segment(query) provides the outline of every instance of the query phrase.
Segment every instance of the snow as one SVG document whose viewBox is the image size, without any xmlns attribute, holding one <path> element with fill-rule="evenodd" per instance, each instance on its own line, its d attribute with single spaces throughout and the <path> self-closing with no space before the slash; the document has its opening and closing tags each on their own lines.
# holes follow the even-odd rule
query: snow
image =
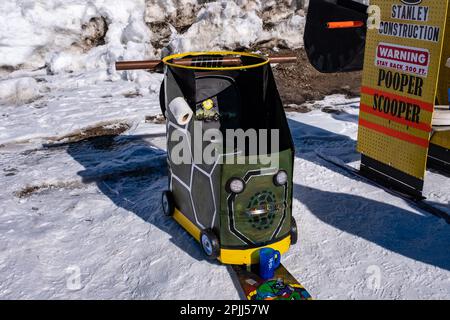
<svg viewBox="0 0 450 320">
<path fill-rule="evenodd" d="M 53 0 L 40 1 L 20 0 L 5 0 L 0 3 L 0 19 L 4 22 L 0 26 L 0 106 L 3 112 L 0 122 L 0 144 L 38 140 L 61 139 L 85 128 L 116 121 L 119 113 L 123 115 L 119 121 L 135 120 L 135 116 L 141 114 L 143 106 L 132 110 L 128 106 L 124 108 L 120 97 L 139 95 L 147 99 L 149 111 L 157 108 L 157 98 L 161 76 L 141 71 L 117 72 L 113 63 L 118 60 L 133 60 L 157 58 L 161 55 L 162 44 L 167 44 L 172 52 L 244 48 L 250 48 L 262 42 L 269 46 L 284 45 L 295 49 L 301 46 L 304 20 L 303 11 L 296 7 L 296 2 L 291 0 L 281 2 L 245 0 L 208 2 L 192 0 L 135 0 L 125 1 L 103 0 L 88 1 L 76 0 L 67 1 Z M 87 105 L 97 104 L 87 123 L 83 117 L 73 122 L 73 115 L 80 111 L 84 116 Z M 169 28 L 167 34 L 157 27 L 162 24 Z M 66 94 L 65 90 L 71 90 L 77 88 L 75 99 L 72 93 Z M 100 90 L 96 84 L 107 82 Z M 271 23 L 272 28 L 263 28 L 266 23 Z M 71 112 L 65 109 L 67 105 L 71 105 Z M 73 99 L 81 103 L 75 105 Z M 26 125 L 30 120 L 34 125 Z M 19 127 L 12 130 L 19 123 Z"/>
<path fill-rule="evenodd" d="M 36 144 L 63 141 L 65 137 L 76 134 L 91 127 L 97 127 L 102 125 L 118 123 L 134 126 L 142 119 L 143 114 L 159 112 L 159 88 L 163 76 L 159 74 L 148 74 L 143 71 L 136 71 L 129 74 L 136 81 L 117 80 L 111 81 L 103 71 L 94 71 L 81 74 L 66 74 L 59 76 L 39 75 L 37 85 L 41 96 L 30 103 L 21 105 L 11 104 L 0 105 L 1 110 L 0 125 L 0 144 L 10 144 L 28 142 Z M 20 96 L 22 100 L 28 96 L 27 92 L 33 87 L 27 88 L 18 95 L 18 86 L 4 86 L 12 87 L 11 94 L 7 95 L 13 98 Z M 133 96 L 143 96 L 140 102 L 135 106 Z M 6 80 L 7 83 L 23 82 L 24 77 L 17 80 Z M 0 93 L 4 85 L 0 81 Z M 36 84 L 36 79 L 32 83 Z"/>
<path fill-rule="evenodd" d="M 248 0 L 207 2 L 192 0 L 172 0 L 168 1 L 152 0 L 132 0 L 126 1 L 104 0 L 72 0 L 68 1 L 54 0 L 37 1 L 31 0 L 5 0 L 0 3 L 0 51 L 0 68 L 7 70 L 46 68 L 49 73 L 74 72 L 97 69 L 110 70 L 114 60 L 135 58 L 147 59 L 160 57 L 162 47 L 168 44 L 173 52 L 204 50 L 233 49 L 239 47 L 251 48 L 259 43 L 265 43 L 268 47 L 283 44 L 292 48 L 299 48 L 302 44 L 302 31 L 305 20 L 302 10 L 295 10 L 295 1 L 289 0 L 281 2 Z M 263 28 L 266 23 L 271 23 L 271 28 Z"/>
<path fill-rule="evenodd" d="M 263 30 L 263 24 L 261 19 L 252 11 L 248 12 L 241 9 L 238 5 L 233 2 L 214 2 L 209 4 L 199 12 L 197 19 L 198 19 L 181 38 L 175 39 L 173 45 L 176 52 L 183 52 L 198 51 L 202 48 L 209 47 L 213 50 L 219 50 L 220 48 L 235 47 L 248 47 L 258 39 Z M 206 35 L 194 41 L 200 35 Z"/>
<path fill-rule="evenodd" d="M 165 126 L 151 119 L 160 113 L 158 92 L 163 75 L 140 71 L 116 72 L 112 63 L 118 59 L 140 59 L 160 56 L 163 42 L 175 51 L 215 49 L 257 45 L 299 47 L 305 14 L 296 5 L 297 1 L 270 1 L 248 0 L 209 2 L 192 0 L 66 1 L 4 0 L 0 5 L 0 102 L 0 299 L 240 299 L 228 267 L 204 259 L 199 246 L 176 222 L 163 216 L 159 196 L 167 187 L 165 152 Z M 307 104 L 311 112 L 287 114 L 296 147 L 293 210 L 299 229 L 299 241 L 283 258 L 283 263 L 317 299 L 448 299 L 450 290 L 450 226 L 442 220 L 335 167 L 318 157 L 318 153 L 336 157 L 353 166 L 358 166 L 359 157 L 355 150 L 359 99 L 348 99 L 340 94 Z M 450 198 L 449 179 L 435 172 L 428 172 L 424 195 L 435 205 L 448 210 Z"/>
<path fill-rule="evenodd" d="M 11 103 L 15 104 L 26 103 L 31 101 L 39 96 L 39 87 L 35 79 L 31 77 L 21 77 L 21 78 L 2 80 L 0 80 L 0 103 Z"/>
<path fill-rule="evenodd" d="M 172 220 L 164 217 L 160 205 L 160 194 L 167 186 L 165 159 L 165 125 L 145 122 L 144 116 L 159 113 L 154 95 L 125 98 L 117 90 L 134 92 L 134 82 L 99 82 L 77 89 L 70 83 L 47 92 L 48 106 L 36 109 L 28 105 L 14 107 L 9 114 L 11 126 L 1 131 L 3 136 L 22 137 L 19 141 L 13 139 L 2 147 L 0 155 L 1 190 L 0 227 L 0 298 L 55 299 L 69 298 L 126 299 L 240 299 L 228 268 L 205 260 L 197 243 Z M 450 253 L 447 249 L 450 238 L 450 226 L 442 220 L 416 209 L 407 203 L 330 165 L 317 157 L 317 151 L 338 157 L 353 164 L 358 158 L 354 148 L 357 130 L 358 99 L 347 99 L 340 94 L 312 104 L 310 113 L 289 113 L 289 122 L 296 147 L 293 212 L 299 228 L 299 241 L 283 258 L 283 263 L 308 289 L 316 299 L 446 299 L 450 288 Z M 45 137 L 52 131 L 55 136 L 69 130 L 62 129 L 92 126 L 108 120 L 111 124 L 127 122 L 130 128 L 115 138 L 100 138 L 63 145 Z M 437 203 L 448 204 L 449 187 L 440 175 L 428 173 L 433 189 L 429 194 Z M 34 117 L 32 112 L 22 116 L 15 113 L 28 109 L 47 114 L 42 125 L 38 123 L 39 115 L 21 124 L 23 117 Z M 327 106 L 334 106 L 336 113 L 325 113 L 321 110 Z M 80 283 L 72 283 L 73 275 L 80 271 Z M 64 104 L 65 108 L 57 110 L 51 99 Z M 379 287 L 371 279 L 374 273 L 380 275 Z"/>
<path fill-rule="evenodd" d="M 300 30 L 304 30 L 305 18 L 296 14 L 284 18 L 276 21 L 281 21 L 270 30 L 264 30 L 264 22 L 258 15 L 256 10 L 245 10 L 232 1 L 211 2 L 201 9 L 197 16 L 197 21 L 190 27 L 186 33 L 179 37 L 176 37 L 171 43 L 174 52 L 184 52 L 204 50 L 205 47 L 209 50 L 232 49 L 238 47 L 251 47 L 255 44 L 269 42 L 274 39 L 282 39 L 276 43 L 281 43 L 290 48 L 298 48 L 302 46 L 303 42 L 303 36 Z M 274 17 L 270 17 L 271 20 L 275 21 Z"/>
</svg>

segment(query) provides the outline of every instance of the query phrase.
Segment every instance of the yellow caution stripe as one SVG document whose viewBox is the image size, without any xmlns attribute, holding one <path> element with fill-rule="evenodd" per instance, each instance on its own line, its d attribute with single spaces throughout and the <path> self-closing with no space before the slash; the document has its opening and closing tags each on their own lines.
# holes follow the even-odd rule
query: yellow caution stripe
<svg viewBox="0 0 450 320">
<path fill-rule="evenodd" d="M 359 125 L 371 130 L 375 131 L 394 138 L 410 143 L 417 145 L 425 149 L 429 147 L 429 140 L 424 139 L 416 137 L 412 135 L 388 128 L 381 125 L 370 122 L 364 119 L 360 118 L 359 121 Z"/>
</svg>

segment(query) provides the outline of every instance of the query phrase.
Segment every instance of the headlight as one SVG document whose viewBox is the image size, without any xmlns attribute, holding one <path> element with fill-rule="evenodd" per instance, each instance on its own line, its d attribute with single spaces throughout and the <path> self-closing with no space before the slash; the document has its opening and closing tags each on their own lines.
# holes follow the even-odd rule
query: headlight
<svg viewBox="0 0 450 320">
<path fill-rule="evenodd" d="M 245 183 L 242 179 L 238 178 L 232 178 L 228 180 L 227 185 L 227 190 L 228 192 L 232 192 L 236 194 L 242 193 L 244 191 L 245 187 Z"/>
<path fill-rule="evenodd" d="M 286 184 L 288 180 L 288 175 L 286 171 L 284 170 L 280 170 L 274 177 L 274 184 L 278 186 L 281 186 Z"/>
</svg>

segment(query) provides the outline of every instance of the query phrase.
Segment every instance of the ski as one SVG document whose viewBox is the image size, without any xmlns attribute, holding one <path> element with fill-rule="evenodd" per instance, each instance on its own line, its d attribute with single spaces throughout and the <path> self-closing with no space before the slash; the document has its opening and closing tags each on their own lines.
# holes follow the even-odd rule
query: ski
<svg viewBox="0 0 450 320">
<path fill-rule="evenodd" d="M 231 266 L 239 282 L 241 288 L 247 300 L 312 300 L 311 296 L 307 290 L 303 287 L 281 263 L 280 265 L 276 270 L 273 278 L 265 280 L 261 278 L 258 274 L 257 266 L 247 267 L 248 266 L 233 265 Z"/>
<path fill-rule="evenodd" d="M 428 212 L 433 215 L 443 219 L 448 223 L 450 223 L 450 214 L 447 212 L 427 203 L 424 199 L 417 199 L 411 196 L 396 190 L 388 188 L 381 184 L 369 179 L 360 173 L 360 171 L 337 158 L 333 156 L 328 156 L 316 150 L 316 155 L 321 159 L 344 170 L 349 173 L 356 176 L 365 182 L 378 187 L 395 196 L 403 199 L 407 201 L 412 205 L 417 208 Z"/>
</svg>

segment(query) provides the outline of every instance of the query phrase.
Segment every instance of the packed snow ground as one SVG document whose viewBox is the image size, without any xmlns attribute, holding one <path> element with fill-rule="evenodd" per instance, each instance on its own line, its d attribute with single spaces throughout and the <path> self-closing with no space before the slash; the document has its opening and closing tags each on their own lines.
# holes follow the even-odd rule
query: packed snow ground
<svg viewBox="0 0 450 320">
<path fill-rule="evenodd" d="M 165 159 L 165 125 L 146 122 L 145 116 L 158 114 L 157 93 L 150 90 L 144 96 L 136 95 L 136 83 L 119 80 L 115 82 L 97 80 L 95 84 L 91 82 L 81 82 L 77 88 L 68 83 L 52 90 L 34 102 L 3 108 L 0 122 L 3 145 L 0 150 L 1 191 L 0 224 L 0 298 L 55 299 L 69 298 L 96 299 L 240 299 L 228 267 L 204 259 L 199 245 L 174 221 L 163 216 L 160 204 L 160 194 L 167 186 Z M 312 104 L 314 110 L 308 113 L 289 113 L 289 121 L 296 147 L 293 213 L 299 226 L 299 241 L 283 258 L 283 263 L 302 282 L 316 299 L 449 299 L 450 285 L 450 226 L 442 220 L 413 208 L 410 204 L 358 179 L 318 158 L 316 152 L 337 156 L 354 165 L 358 159 L 354 150 L 357 130 L 358 100 L 336 95 Z M 65 144 L 68 135 L 76 130 L 104 125 L 128 124 L 124 132 L 115 138 L 107 137 Z M 442 176 L 430 172 L 426 192 L 432 201 L 448 207 L 450 186 Z M 62 83 L 76 79 L 44 76 L 40 83 Z M 322 112 L 324 106 L 330 106 L 334 113 Z"/>
</svg>

